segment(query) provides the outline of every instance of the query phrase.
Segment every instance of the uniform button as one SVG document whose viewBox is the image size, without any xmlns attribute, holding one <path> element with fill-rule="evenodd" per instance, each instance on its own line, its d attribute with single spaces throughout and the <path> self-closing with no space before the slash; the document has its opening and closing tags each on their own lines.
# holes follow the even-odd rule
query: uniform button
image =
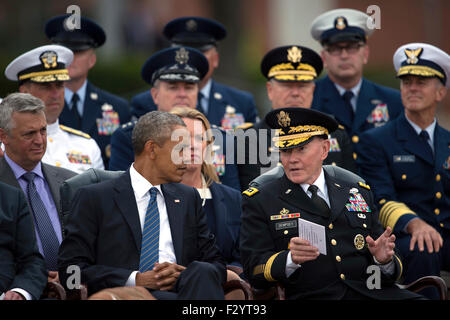
<svg viewBox="0 0 450 320">
<path fill-rule="evenodd" d="M 440 214 L 440 211 L 437 207 L 434 211 L 435 214 L 438 215 Z"/>
<path fill-rule="evenodd" d="M 403 174 L 401 178 L 402 180 L 406 180 L 407 176 L 406 174 Z"/>
<path fill-rule="evenodd" d="M 333 246 L 336 246 L 337 242 L 334 238 L 333 240 L 332 238 L 331 243 Z"/>
<path fill-rule="evenodd" d="M 440 223 L 440 227 L 443 228 L 444 228 L 444 224 L 442 223 Z"/>
<path fill-rule="evenodd" d="M 442 195 L 441 192 L 437 192 L 436 194 L 436 198 L 439 199 L 443 196 Z"/>
<path fill-rule="evenodd" d="M 345 280 L 345 275 L 344 274 L 340 274 L 340 278 L 343 280 Z"/>
<path fill-rule="evenodd" d="M 286 236 L 288 234 L 288 230 L 285 230 L 284 233 Z"/>
<path fill-rule="evenodd" d="M 440 174 L 437 174 L 436 177 L 436 181 L 440 181 L 441 179 L 441 178 Z"/>
<path fill-rule="evenodd" d="M 352 142 L 354 143 L 358 143 L 359 141 L 359 137 L 356 135 L 355 134 L 352 138 Z"/>
<path fill-rule="evenodd" d="M 367 228 L 367 225 L 364 223 L 363 222 L 363 227 L 366 228 Z"/>
<path fill-rule="evenodd" d="M 328 229 L 333 229 L 333 227 L 334 227 L 332 223 L 330 223 L 328 227 L 330 228 Z"/>
<path fill-rule="evenodd" d="M 356 160 L 357 159 L 357 155 L 354 151 L 353 155 L 353 159 Z"/>
<path fill-rule="evenodd" d="M 331 165 L 336 166 L 336 162 L 332 162 Z"/>
<path fill-rule="evenodd" d="M 341 262 L 341 257 L 340 256 L 336 256 L 336 260 L 337 262 Z"/>
<path fill-rule="evenodd" d="M 56 167 L 60 167 L 61 165 L 62 164 L 58 161 L 56 161 L 55 165 Z"/>
<path fill-rule="evenodd" d="M 53 138 L 48 138 L 50 142 L 53 142 Z"/>
</svg>

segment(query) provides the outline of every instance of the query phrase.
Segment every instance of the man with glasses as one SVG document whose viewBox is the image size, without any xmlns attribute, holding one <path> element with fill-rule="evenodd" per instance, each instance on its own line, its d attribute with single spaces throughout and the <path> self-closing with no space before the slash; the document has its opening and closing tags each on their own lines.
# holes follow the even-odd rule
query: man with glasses
<svg viewBox="0 0 450 320">
<path fill-rule="evenodd" d="M 369 56 L 369 48 L 366 41 L 375 29 L 369 29 L 371 17 L 362 12 L 351 9 L 337 9 L 323 13 L 314 20 L 311 27 L 311 33 L 314 39 L 320 42 L 323 47 L 321 56 L 328 73 L 324 78 L 316 82 L 316 86 L 312 108 L 334 115 L 337 121 L 345 127 L 353 142 L 355 148 L 360 139 L 359 135 L 368 129 L 381 126 L 400 115 L 402 108 L 400 93 L 396 90 L 376 84 L 363 78 L 363 67 L 367 64 Z"/>
</svg>

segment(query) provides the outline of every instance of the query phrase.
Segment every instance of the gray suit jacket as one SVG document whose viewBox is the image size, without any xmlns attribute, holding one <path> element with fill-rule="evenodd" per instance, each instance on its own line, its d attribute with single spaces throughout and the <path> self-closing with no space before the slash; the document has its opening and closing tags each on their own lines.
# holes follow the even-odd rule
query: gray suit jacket
<svg viewBox="0 0 450 320">
<path fill-rule="evenodd" d="M 74 172 L 63 168 L 61 168 L 43 163 L 42 164 L 42 171 L 46 180 L 48 184 L 55 204 L 57 209 L 64 238 L 64 222 L 62 218 L 61 207 L 60 191 L 60 187 L 64 181 L 78 174 Z M 22 190 L 11 168 L 3 157 L 0 160 L 0 181 L 10 185 L 18 188 Z"/>
</svg>

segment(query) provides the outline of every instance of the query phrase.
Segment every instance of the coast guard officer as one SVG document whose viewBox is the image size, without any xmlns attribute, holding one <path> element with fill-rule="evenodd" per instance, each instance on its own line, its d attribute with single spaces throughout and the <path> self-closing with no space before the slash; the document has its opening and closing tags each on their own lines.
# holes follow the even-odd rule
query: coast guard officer
<svg viewBox="0 0 450 320">
<path fill-rule="evenodd" d="M 257 189 L 252 187 L 243 192 L 243 212 L 241 230 L 241 257 L 246 275 L 253 287 L 266 288 L 278 282 L 284 286 L 286 299 L 407 299 L 420 297 L 408 291 L 399 289 L 394 283 L 401 274 L 402 266 L 399 256 L 394 253 L 395 239 L 390 228 L 383 230 L 378 221 L 378 216 L 369 187 L 360 181 L 352 181 L 343 173 L 332 174 L 323 169 L 322 164 L 330 148 L 329 134 L 337 129 L 338 123 L 331 117 L 318 111 L 304 108 L 282 108 L 269 111 L 265 119 L 268 126 L 278 132 L 275 145 L 280 151 L 285 174 Z M 380 269 L 380 288 L 372 290 L 367 286 L 367 268 L 372 265 L 378 265 Z M 306 234 L 312 229 L 311 222 L 323 231 L 323 248 L 319 251 L 319 245 L 308 240 Z M 301 233 L 301 223 L 308 232 Z"/>
<path fill-rule="evenodd" d="M 398 90 L 379 85 L 363 78 L 363 69 L 369 58 L 369 47 L 367 43 L 368 38 L 375 30 L 368 27 L 369 16 L 362 12 L 351 9 L 337 9 L 323 13 L 314 20 L 311 27 L 311 33 L 313 38 L 321 43 L 323 47 L 321 54 L 328 75 L 317 81 L 312 108 L 334 115 L 337 121 L 345 127 L 355 146 L 360 140 L 360 134 L 368 129 L 381 126 L 390 120 L 399 116 L 402 111 L 401 99 Z"/>
<path fill-rule="evenodd" d="M 450 56 L 435 46 L 423 43 L 409 43 L 398 48 L 393 57 L 395 69 L 400 80 L 401 95 L 405 112 L 398 118 L 382 127 L 367 131 L 361 137 L 361 142 L 357 149 L 361 174 L 372 187 L 376 202 L 380 208 L 380 220 L 383 225 L 392 227 L 397 237 L 396 243 L 404 259 L 405 275 L 405 282 L 409 283 L 423 276 L 430 275 L 439 276 L 442 269 L 450 271 L 450 132 L 438 125 L 436 118 L 436 108 L 444 98 L 450 85 Z M 424 294 L 431 298 L 438 298 L 437 291 L 428 288 Z"/>
<path fill-rule="evenodd" d="M 208 60 L 209 66 L 209 70 L 199 84 L 200 89 L 198 109 L 206 115 L 211 125 L 219 126 L 226 130 L 233 129 L 245 122 L 256 123 L 257 116 L 257 112 L 253 96 L 248 92 L 237 89 L 217 82 L 212 79 L 213 73 L 219 64 L 219 53 L 217 49 L 217 42 L 226 37 L 226 30 L 224 26 L 215 20 L 201 17 L 180 17 L 169 22 L 164 28 L 163 33 L 173 46 L 186 46 L 195 48 L 201 51 Z M 149 92 L 147 91 L 134 96 L 131 101 L 133 115 L 138 117 L 149 111 L 156 110 L 156 107 Z"/>
<path fill-rule="evenodd" d="M 60 124 L 58 119 L 64 106 L 64 82 L 70 79 L 67 68 L 73 60 L 73 54 L 71 50 L 65 47 L 57 45 L 47 45 L 36 48 L 21 55 L 12 61 L 5 70 L 5 75 L 9 80 L 18 81 L 19 85 L 19 92 L 28 93 L 44 101 L 47 124 L 47 149 L 41 161 L 55 166 L 65 168 L 75 172 L 80 173 L 90 168 L 104 169 L 100 148 L 95 141 L 88 134 Z"/>
<path fill-rule="evenodd" d="M 45 34 L 51 42 L 67 47 L 74 52 L 74 60 L 68 69 L 70 78 L 65 84 L 65 105 L 59 119 L 62 124 L 87 133 L 97 142 L 101 150 L 105 166 L 107 168 L 110 156 L 110 139 L 113 132 L 122 124 L 130 121 L 131 115 L 128 102 L 124 99 L 112 94 L 93 85 L 88 79 L 88 72 L 95 66 L 96 58 L 95 49 L 103 45 L 106 39 L 105 33 L 101 27 L 93 21 L 85 17 L 81 17 L 80 29 L 68 29 L 65 25 L 66 19 L 71 15 L 64 15 L 51 18 L 45 25 Z"/>
</svg>

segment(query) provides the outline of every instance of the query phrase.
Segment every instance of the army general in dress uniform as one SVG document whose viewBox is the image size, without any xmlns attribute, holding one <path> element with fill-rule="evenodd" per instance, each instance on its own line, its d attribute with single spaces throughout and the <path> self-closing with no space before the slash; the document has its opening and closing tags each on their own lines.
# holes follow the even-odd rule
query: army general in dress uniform
<svg viewBox="0 0 450 320">
<path fill-rule="evenodd" d="M 363 77 L 363 69 L 369 59 L 369 47 L 367 41 L 370 35 L 374 32 L 374 28 L 369 28 L 371 17 L 361 11 L 350 9 L 337 9 L 323 13 L 314 20 L 311 26 L 311 33 L 313 38 L 321 43 L 323 48 L 321 55 L 328 75 L 317 81 L 312 108 L 334 115 L 337 121 L 345 127 L 355 147 L 360 140 L 360 134 L 368 129 L 381 126 L 400 115 L 403 110 L 399 91 L 371 82 Z"/>
<path fill-rule="evenodd" d="M 21 55 L 12 61 L 5 70 L 6 77 L 11 80 L 19 82 L 19 92 L 31 94 L 44 102 L 47 125 L 47 149 L 41 161 L 55 166 L 65 168 L 75 172 L 80 173 L 90 168 L 105 169 L 99 146 L 88 134 L 60 124 L 58 119 L 64 107 L 64 82 L 70 79 L 67 68 L 73 60 L 73 54 L 71 50 L 59 45 L 48 45 L 36 48 Z"/>
<path fill-rule="evenodd" d="M 272 104 L 272 109 L 288 107 L 310 108 L 312 102 L 315 85 L 314 81 L 320 74 L 323 68 L 322 60 L 316 52 L 306 47 L 295 45 L 288 45 L 275 48 L 269 51 L 261 61 L 261 71 L 264 77 L 268 80 L 266 84 L 268 98 Z M 274 148 L 270 129 L 264 120 L 256 124 L 237 127 L 245 129 L 245 134 L 236 130 L 237 140 L 237 155 L 239 160 L 241 135 L 245 135 L 245 164 L 238 161 L 239 177 L 242 190 L 248 189 L 249 182 L 266 171 L 279 164 L 279 151 Z M 353 148 L 349 137 L 344 127 L 340 125 L 336 131 L 330 133 L 330 150 L 324 163 L 338 166 L 356 173 L 356 167 L 353 157 Z M 256 143 L 250 141 L 254 131 Z M 257 146 L 252 152 L 252 144 Z"/>
<path fill-rule="evenodd" d="M 285 175 L 264 185 L 260 189 L 250 188 L 244 192 L 241 234 L 241 257 L 245 272 L 254 287 L 265 288 L 278 282 L 285 286 L 286 299 L 397 299 L 418 298 L 416 294 L 398 288 L 394 283 L 401 274 L 402 268 L 400 259 L 395 253 L 395 237 L 388 227 L 384 232 L 378 221 L 378 216 L 369 187 L 363 183 L 350 182 L 345 176 L 336 175 L 332 176 L 323 170 L 322 162 L 326 158 L 330 145 L 327 135 L 337 129 L 338 123 L 332 118 L 318 111 L 300 108 L 283 108 L 271 111 L 266 117 L 267 126 L 277 130 L 276 146 L 280 149 Z M 302 220 L 321 226 L 324 231 L 326 251 L 320 254 L 319 249 L 304 237 L 299 237 L 299 225 Z M 366 282 L 368 278 L 367 268 L 373 265 L 380 268 L 380 289 L 369 290 Z"/>
<path fill-rule="evenodd" d="M 106 39 L 105 31 L 95 22 L 85 17 L 81 17 L 80 28 L 71 30 L 65 26 L 66 20 L 71 15 L 64 15 L 51 18 L 45 25 L 45 34 L 51 42 L 67 47 L 74 52 L 74 60 L 68 69 L 70 78 L 65 84 L 65 103 L 64 108 L 59 118 L 61 124 L 88 133 L 98 144 L 101 150 L 104 163 L 107 169 L 110 156 L 110 141 L 112 133 L 122 124 L 131 120 L 131 114 L 128 102 L 124 99 L 99 88 L 95 86 L 87 79 L 88 73 L 95 65 L 97 58 L 94 50 L 103 45 Z"/>
<path fill-rule="evenodd" d="M 439 276 L 442 269 L 450 271 L 450 132 L 439 125 L 436 119 L 436 108 L 444 98 L 450 85 L 450 56 L 438 48 L 424 43 L 409 43 L 398 48 L 394 55 L 394 65 L 399 79 L 404 112 L 400 117 L 381 128 L 372 129 L 363 134 L 358 151 L 361 174 L 373 188 L 376 203 L 380 206 L 380 219 L 383 225 L 392 227 L 397 237 L 396 243 L 405 261 L 405 282 L 410 282 L 427 275 Z M 430 298 L 438 298 L 438 293 L 432 288 L 423 293 Z"/>
<path fill-rule="evenodd" d="M 257 119 L 257 112 L 253 96 L 248 92 L 229 86 L 220 83 L 212 79 L 214 71 L 219 65 L 219 53 L 217 49 L 218 42 L 226 37 L 226 28 L 220 23 L 211 19 L 200 17 L 180 17 L 167 23 L 163 31 L 164 36 L 171 42 L 173 46 L 183 46 L 192 47 L 201 51 L 208 60 L 209 66 L 209 70 L 199 85 L 200 89 L 197 109 L 206 115 L 211 125 L 215 125 L 226 130 L 233 129 L 246 122 L 254 123 Z M 131 102 L 133 115 L 138 117 L 147 112 L 156 110 L 156 106 L 149 91 L 145 91 L 132 98 Z"/>
</svg>

